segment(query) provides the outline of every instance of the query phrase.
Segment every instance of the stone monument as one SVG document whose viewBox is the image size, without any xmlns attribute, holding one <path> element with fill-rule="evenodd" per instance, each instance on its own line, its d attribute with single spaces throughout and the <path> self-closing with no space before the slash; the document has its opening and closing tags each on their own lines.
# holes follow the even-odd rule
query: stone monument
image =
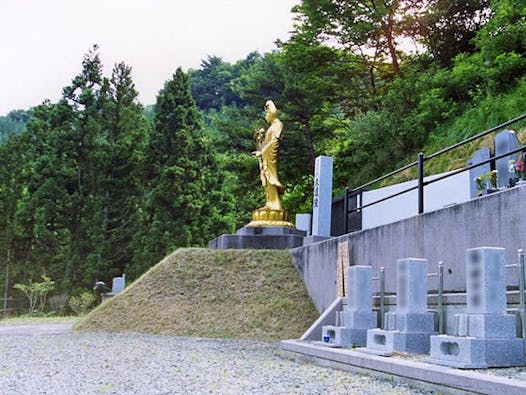
<svg viewBox="0 0 526 395">
<path fill-rule="evenodd" d="M 491 171 L 491 167 L 490 163 L 485 163 L 487 164 L 477 166 L 469 171 L 470 177 L 470 197 L 474 198 L 478 196 L 478 192 L 475 181 L 475 178 L 486 174 Z M 472 157 L 467 163 L 469 166 L 481 163 L 485 161 L 490 159 L 490 148 L 484 147 L 474 152 Z"/>
<path fill-rule="evenodd" d="M 494 148 L 495 156 L 503 155 L 520 147 L 521 145 L 515 132 L 511 130 L 506 129 L 495 135 Z M 497 187 L 504 187 L 508 186 L 510 175 L 508 168 L 509 160 L 513 160 L 517 159 L 517 153 L 511 154 L 495 161 L 495 165 L 497 172 Z"/>
<path fill-rule="evenodd" d="M 296 229 L 292 223 L 290 214 L 283 209 L 280 196 L 285 189 L 278 176 L 279 149 L 283 139 L 283 125 L 278 117 L 278 111 L 273 101 L 269 100 L 265 103 L 265 119 L 269 125 L 268 130 L 260 129 L 253 134 L 256 142 L 256 150 L 252 153 L 259 161 L 260 177 L 265 196 L 265 205 L 253 211 L 252 220 L 248 225 L 238 230 L 235 235 L 222 235 L 209 243 L 209 247 L 217 249 L 240 248 L 252 248 L 281 249 L 298 247 L 302 245 L 306 232 Z"/>
<path fill-rule="evenodd" d="M 372 329 L 367 331 L 367 348 L 362 351 L 380 355 L 388 356 L 395 352 L 403 352 L 417 354 L 424 354 L 429 352 L 431 335 L 436 334 L 434 330 L 434 315 L 427 312 L 427 259 L 406 258 L 398 260 L 396 266 L 396 277 L 397 281 L 396 294 L 396 312 L 387 312 L 386 317 L 386 329 Z"/>
<path fill-rule="evenodd" d="M 338 317 L 336 325 L 328 325 L 322 327 L 322 340 L 324 345 L 335 347 L 366 346 L 367 330 L 377 326 L 377 315 L 372 309 L 372 268 L 369 266 L 352 266 L 347 269 L 347 303 L 344 307 L 343 311 L 337 313 Z"/>
<path fill-rule="evenodd" d="M 507 313 L 505 264 L 503 248 L 482 247 L 466 250 L 466 278 L 467 306 L 466 313 L 455 315 L 455 335 L 441 335 L 431 336 L 431 350 L 430 355 L 426 362 L 462 368 L 478 368 L 520 366 L 525 365 L 524 340 L 517 337 L 516 316 Z"/>
</svg>

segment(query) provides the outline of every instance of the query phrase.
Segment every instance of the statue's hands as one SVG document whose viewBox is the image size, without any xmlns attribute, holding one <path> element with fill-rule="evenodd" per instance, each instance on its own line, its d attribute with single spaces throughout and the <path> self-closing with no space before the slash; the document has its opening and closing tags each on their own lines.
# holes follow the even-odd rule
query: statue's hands
<svg viewBox="0 0 526 395">
<path fill-rule="evenodd" d="M 253 156 L 258 157 L 262 156 L 262 152 L 260 151 L 253 151 L 252 154 Z"/>
<path fill-rule="evenodd" d="M 256 141 L 261 141 L 265 138 L 264 137 L 265 130 L 261 128 L 255 131 L 253 136 Z"/>
</svg>

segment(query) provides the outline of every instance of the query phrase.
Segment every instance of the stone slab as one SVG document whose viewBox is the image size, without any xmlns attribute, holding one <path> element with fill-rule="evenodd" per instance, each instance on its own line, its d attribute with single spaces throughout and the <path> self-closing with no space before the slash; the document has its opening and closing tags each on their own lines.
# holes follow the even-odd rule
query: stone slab
<svg viewBox="0 0 526 395">
<path fill-rule="evenodd" d="M 467 313 L 500 314 L 506 314 L 506 284 L 505 261 L 505 249 L 492 247 L 480 247 L 478 248 L 471 248 L 466 250 L 466 267 Z"/>
<path fill-rule="evenodd" d="M 371 310 L 367 311 L 352 311 L 344 310 L 342 315 L 343 317 L 343 326 L 350 328 L 361 329 L 369 329 L 376 328 L 377 324 L 377 313 Z"/>
<path fill-rule="evenodd" d="M 347 268 L 347 288 L 346 290 L 349 303 L 348 304 L 348 310 L 357 312 L 360 311 L 370 313 L 372 308 L 372 268 L 368 266 L 355 265 Z"/>
<path fill-rule="evenodd" d="M 367 338 L 367 329 L 362 329 L 348 328 L 329 325 L 322 328 L 322 344 L 334 346 L 341 347 L 365 346 Z"/>
<path fill-rule="evenodd" d="M 461 336 L 483 338 L 513 338 L 517 336 L 517 318 L 515 315 L 507 314 L 457 314 L 455 317 L 456 336 Z"/>
<path fill-rule="evenodd" d="M 314 180 L 313 203 L 312 236 L 325 236 L 327 237 L 331 235 L 331 220 L 332 198 L 333 159 L 332 157 L 324 156 L 320 156 L 315 159 L 315 175 Z"/>
<path fill-rule="evenodd" d="M 490 163 L 487 163 L 474 168 L 469 171 L 470 177 L 470 197 L 473 198 L 478 196 L 478 191 L 476 187 L 475 178 L 487 173 L 492 170 L 491 169 Z M 490 159 L 490 150 L 487 146 L 474 152 L 471 160 L 468 160 L 468 165 L 472 165 L 480 163 Z"/>
<path fill-rule="evenodd" d="M 385 314 L 386 321 L 386 325 L 385 329 L 406 332 L 435 332 L 435 321 L 433 313 L 413 313 L 401 314 L 394 312 L 389 312 Z"/>
<path fill-rule="evenodd" d="M 510 338 L 506 339 L 500 338 L 488 338 L 460 337 L 444 335 L 431 336 L 431 342 L 430 357 L 425 359 L 426 362 L 455 367 L 458 368 L 477 368 L 500 367 L 524 366 L 526 362 L 524 354 L 524 340 L 517 338 Z"/>
<path fill-rule="evenodd" d="M 294 340 L 285 340 L 280 342 L 280 353 L 284 357 L 332 368 L 340 369 L 357 373 L 368 374 L 378 378 L 393 379 L 431 392 L 456 395 L 469 393 L 490 394 L 522 395 L 526 393 L 526 381 L 499 376 L 484 374 L 472 371 L 465 371 L 448 367 L 394 357 L 388 358 L 362 353 L 360 349 L 354 350 L 326 347 L 311 343 Z"/>
<path fill-rule="evenodd" d="M 367 331 L 367 344 L 366 348 L 369 350 L 375 350 L 388 353 L 398 352 L 402 352 L 414 354 L 425 354 L 429 352 L 430 348 L 430 336 L 435 333 L 423 332 L 411 332 L 389 331 L 378 329 L 372 329 Z"/>
<path fill-rule="evenodd" d="M 521 145 L 515 132 L 511 130 L 505 129 L 496 135 L 494 139 L 494 148 L 495 156 L 498 156 L 519 148 Z M 508 160 L 517 159 L 518 154 L 511 154 L 495 161 L 495 165 L 497 172 L 497 182 L 499 187 L 504 187 L 508 185 L 510 174 L 508 168 Z"/>
<path fill-rule="evenodd" d="M 295 221 L 296 228 L 305 232 L 306 236 L 310 236 L 312 232 L 312 214 L 296 214 Z"/>
<path fill-rule="evenodd" d="M 286 249 L 295 248 L 303 245 L 303 237 L 298 235 L 236 235 L 229 234 L 223 235 L 209 242 L 209 248 L 214 249 Z"/>
<path fill-rule="evenodd" d="M 396 290 L 397 296 L 397 303 L 396 312 L 400 314 L 415 313 L 423 313 L 427 312 L 427 259 L 407 258 L 405 259 L 398 259 L 396 263 L 396 270 L 397 286 Z"/>
<path fill-rule="evenodd" d="M 303 237 L 306 236 L 306 232 L 295 228 L 280 226 L 246 226 L 241 228 L 236 231 L 236 235 L 249 236 L 257 235 L 260 236 L 270 236 L 279 235 L 277 236 L 286 235 L 295 235 Z"/>
</svg>

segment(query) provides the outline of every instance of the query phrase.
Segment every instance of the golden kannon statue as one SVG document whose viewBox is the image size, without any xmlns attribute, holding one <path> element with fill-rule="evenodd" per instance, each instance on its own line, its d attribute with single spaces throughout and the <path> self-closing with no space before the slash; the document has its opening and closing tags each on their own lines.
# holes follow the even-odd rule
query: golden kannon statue
<svg viewBox="0 0 526 395">
<path fill-rule="evenodd" d="M 283 125 L 278 118 L 278 111 L 273 101 L 269 100 L 265 103 L 265 119 L 270 125 L 267 130 L 259 129 L 253 134 L 256 141 L 256 150 L 252 154 L 259 159 L 260 176 L 262 185 L 265 193 L 266 202 L 265 206 L 256 210 L 252 214 L 252 221 L 247 226 L 278 226 L 295 227 L 290 221 L 290 216 L 282 207 L 280 196 L 284 191 L 284 187 L 278 177 L 278 152 L 282 141 Z"/>
</svg>

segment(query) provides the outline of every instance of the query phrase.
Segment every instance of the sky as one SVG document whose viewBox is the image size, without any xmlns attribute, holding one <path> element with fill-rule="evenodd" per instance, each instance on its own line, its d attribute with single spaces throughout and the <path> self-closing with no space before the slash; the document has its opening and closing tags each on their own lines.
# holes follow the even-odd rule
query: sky
<svg viewBox="0 0 526 395">
<path fill-rule="evenodd" d="M 286 40 L 293 27 L 293 15 L 289 10 L 301 0 L 51 0 L 0 0 L 0 116 L 14 109 L 27 109 L 48 99 L 55 102 L 60 98 L 62 91 L 81 70 L 82 58 L 94 44 L 98 44 L 105 75 L 109 77 L 115 63 L 123 62 L 132 67 L 132 77 L 139 94 L 139 101 L 146 105 L 154 103 L 157 93 L 172 76 L 177 67 L 198 69 L 203 59 L 210 55 L 218 56 L 230 63 L 244 58 L 252 51 L 264 53 L 274 50 L 276 39 Z"/>
</svg>

